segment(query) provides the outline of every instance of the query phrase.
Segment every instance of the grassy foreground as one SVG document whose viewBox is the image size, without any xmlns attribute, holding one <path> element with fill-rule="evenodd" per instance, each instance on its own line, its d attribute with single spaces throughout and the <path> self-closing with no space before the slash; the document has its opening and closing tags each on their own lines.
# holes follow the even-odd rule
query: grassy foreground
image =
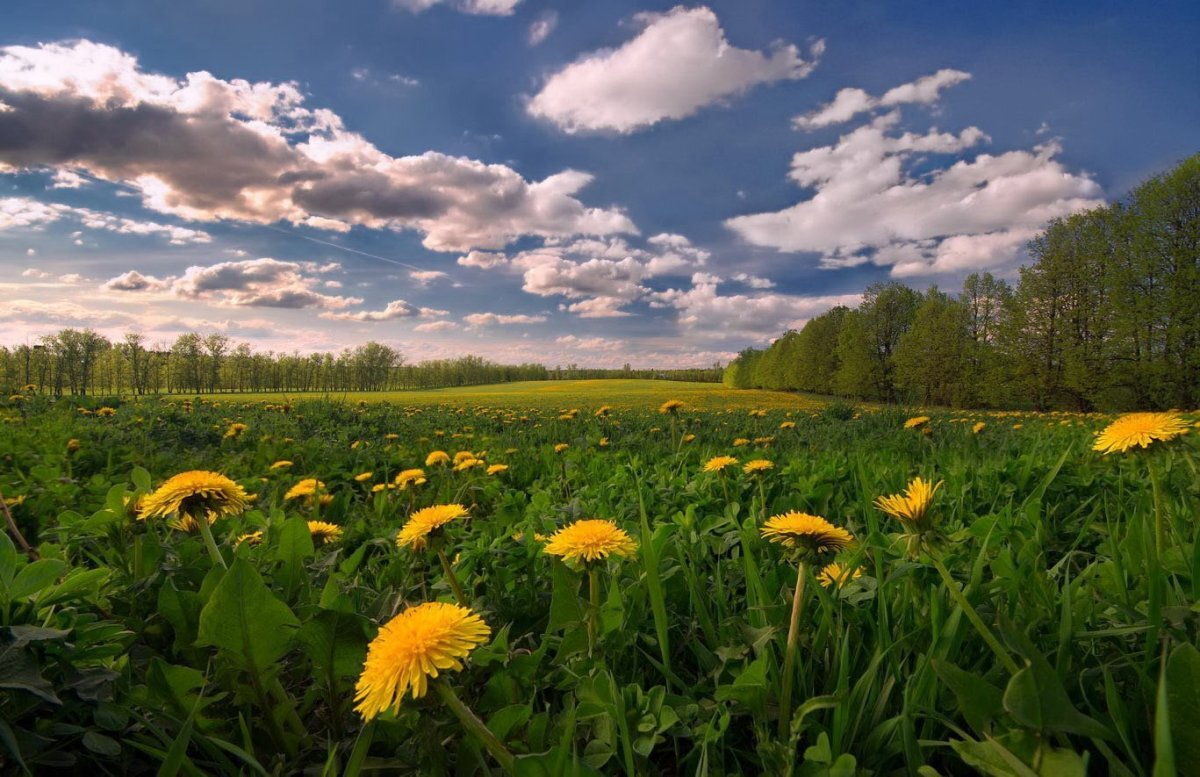
<svg viewBox="0 0 1200 777">
<path fill-rule="evenodd" d="M 329 400 L 343 402 L 386 402 L 404 405 L 448 405 L 514 407 L 576 406 L 593 408 L 605 404 L 618 408 L 653 408 L 670 399 L 679 399 L 699 409 L 754 408 L 810 409 L 819 406 L 819 401 L 794 393 L 748 389 L 730 389 L 719 384 L 637 379 L 605 379 L 599 380 L 534 381 L 462 387 L 385 392 L 343 392 L 326 395 Z M 227 402 L 277 402 L 311 400 L 322 395 L 274 393 L 205 394 L 206 399 Z"/>
<path fill-rule="evenodd" d="M 904 412 L 813 403 L 800 397 L 699 385 L 603 382 L 404 393 L 388 404 L 235 397 L 78 407 L 33 396 L 0 404 L 0 489 L 20 535 L 0 537 L 0 772 L 118 774 L 691 775 L 1082 777 L 1191 774 L 1200 759 L 1200 616 L 1199 442 L 1192 433 L 1123 454 L 1101 455 L 1091 448 L 1108 416 Z M 404 693 L 376 717 L 355 700 L 369 646 L 392 619 L 430 602 L 464 605 L 484 622 L 418 698 Z M 767 519 L 795 511 L 823 517 L 854 538 L 846 547 L 803 553 L 762 536 Z M 592 564 L 547 554 L 547 540 L 580 519 L 602 518 L 629 537 Z M 142 512 L 171 476 L 193 470 L 217 470 L 237 483 L 160 516 Z M 878 508 L 877 498 L 902 491 L 916 475 L 940 485 L 918 518 L 901 521 Z M 396 536 L 424 507 L 458 504 L 469 514 L 402 548 Z M 388 666 L 443 639 L 428 632 L 392 643 Z M 665 396 L 687 402 L 673 413 L 658 411 Z M 227 494 L 239 486 L 253 498 L 244 508 Z M 206 511 L 226 508 L 206 531 Z"/>
</svg>

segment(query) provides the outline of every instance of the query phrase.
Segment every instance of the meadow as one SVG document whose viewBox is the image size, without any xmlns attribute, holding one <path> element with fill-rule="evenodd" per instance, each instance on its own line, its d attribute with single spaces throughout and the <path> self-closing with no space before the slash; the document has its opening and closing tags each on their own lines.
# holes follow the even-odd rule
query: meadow
<svg viewBox="0 0 1200 777">
<path fill-rule="evenodd" d="M 908 410 L 822 401 L 792 394 L 648 381 L 560 382 L 319 399 L 286 396 L 53 400 L 35 393 L 17 394 L 0 404 L 0 484 L 10 529 L 0 539 L 0 757 L 4 772 L 125 774 L 678 775 L 1124 775 L 1196 774 L 1200 761 L 1199 542 L 1200 478 L 1194 414 L 1156 414 L 1149 445 L 1105 454 L 1093 448 L 1115 416 Z"/>
</svg>

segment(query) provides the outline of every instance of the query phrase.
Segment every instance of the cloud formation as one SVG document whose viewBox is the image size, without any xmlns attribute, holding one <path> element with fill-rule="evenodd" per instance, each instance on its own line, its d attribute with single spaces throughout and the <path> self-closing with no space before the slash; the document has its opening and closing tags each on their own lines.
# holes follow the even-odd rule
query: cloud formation
<svg viewBox="0 0 1200 777">
<path fill-rule="evenodd" d="M 344 126 L 340 117 L 328 110 L 308 107 L 297 85 L 224 80 L 201 70 L 180 79 L 143 71 L 135 58 L 109 45 L 81 41 L 0 48 L 0 168 L 0 172 L 46 167 L 72 170 L 137 187 L 146 208 L 196 221 L 232 220 L 253 223 L 285 222 L 341 232 L 355 225 L 422 232 L 425 247 L 442 252 L 503 247 L 520 236 L 560 237 L 637 232 L 621 210 L 587 207 L 574 196 L 593 179 L 588 173 L 567 169 L 540 181 L 528 181 L 510 167 L 432 152 L 394 158 Z"/>
<path fill-rule="evenodd" d="M 420 13 L 437 5 L 444 5 L 457 11 L 471 15 L 507 16 L 512 14 L 522 0 L 393 0 L 394 6 L 416 13 Z"/>
<path fill-rule="evenodd" d="M 793 155 L 789 177 L 800 186 L 814 191 L 811 196 L 781 211 L 753 214 L 727 219 L 726 226 L 750 243 L 784 252 L 818 252 L 825 267 L 852 266 L 870 261 L 891 267 L 895 276 L 996 267 L 1015 260 L 1024 242 L 1049 219 L 1101 204 L 1101 187 L 1086 174 L 1071 172 L 1055 158 L 1062 148 L 1054 142 L 993 155 L 983 153 L 942 167 L 931 166 L 926 155 L 957 155 L 984 142 L 988 136 L 973 126 L 957 134 L 932 131 L 922 134 L 892 132 L 899 117 L 894 111 L 842 136 L 834 145 L 814 148 Z M 905 171 L 919 159 L 923 160 L 921 175 Z"/>
<path fill-rule="evenodd" d="M 942 69 L 934 73 L 890 89 L 881 98 L 876 98 L 860 88 L 844 88 L 838 91 L 833 101 L 809 113 L 793 118 L 793 125 L 800 129 L 815 129 L 848 121 L 858 114 L 882 107 L 888 108 L 903 104 L 931 104 L 937 101 L 942 90 L 971 78 L 969 73 L 953 69 Z"/>
<path fill-rule="evenodd" d="M 540 323 L 545 322 L 548 318 L 543 315 L 513 314 L 499 314 L 490 312 L 470 313 L 462 318 L 471 328 L 478 328 L 496 325 L 506 325 Z"/>
<path fill-rule="evenodd" d="M 715 13 L 707 7 L 689 8 L 678 6 L 663 14 L 641 13 L 634 18 L 644 26 L 638 35 L 616 49 L 603 49 L 586 55 L 551 75 L 538 93 L 527 102 L 527 110 L 531 115 L 549 121 L 567 133 L 610 129 L 625 134 L 668 120 L 685 118 L 712 104 L 745 92 L 758 85 L 807 77 L 825 48 L 820 40 L 812 45 L 806 61 L 795 45 L 777 43 L 769 53 L 737 48 L 729 43 Z"/>
<path fill-rule="evenodd" d="M 388 303 L 382 311 L 331 312 L 327 311 L 318 315 L 321 319 L 364 322 L 377 322 L 416 317 L 433 317 L 447 315 L 449 311 L 415 306 L 403 300 L 395 300 Z"/>
</svg>

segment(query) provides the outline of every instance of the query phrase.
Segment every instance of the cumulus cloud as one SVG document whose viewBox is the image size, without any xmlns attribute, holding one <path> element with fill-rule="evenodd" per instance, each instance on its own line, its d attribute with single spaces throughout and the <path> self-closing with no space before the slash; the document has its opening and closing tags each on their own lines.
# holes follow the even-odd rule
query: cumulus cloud
<svg viewBox="0 0 1200 777">
<path fill-rule="evenodd" d="M 682 235 L 660 234 L 647 239 L 647 248 L 636 248 L 623 239 L 584 239 L 549 245 L 516 254 L 509 262 L 510 267 L 523 273 L 523 291 L 540 296 L 560 296 L 576 301 L 563 305 L 561 309 L 584 318 L 607 318 L 628 316 L 625 306 L 645 296 L 650 290 L 643 282 L 655 276 L 686 275 L 707 261 L 710 253 L 693 245 Z"/>
<path fill-rule="evenodd" d="M 86 208 L 73 207 L 57 203 L 46 203 L 27 197 L 0 198 L 0 230 L 16 228 L 40 228 L 48 224 L 62 220 L 76 221 L 86 228 L 104 230 L 121 234 L 145 236 L 164 236 L 173 245 L 179 245 L 211 242 L 211 235 L 201 230 L 149 221 L 140 221 Z M 78 244 L 82 244 L 80 231 L 72 234 Z"/>
<path fill-rule="evenodd" d="M 527 39 L 530 46 L 536 46 L 543 42 L 553 31 L 557 25 L 558 19 L 558 15 L 556 11 L 551 10 L 539 16 L 529 27 Z"/>
<path fill-rule="evenodd" d="M 27 268 L 21 273 L 21 277 L 37 279 L 44 279 L 50 277 L 51 273 L 45 271 L 37 268 Z"/>
<path fill-rule="evenodd" d="M 88 179 L 69 169 L 59 169 L 53 174 L 50 188 L 55 189 L 73 189 L 80 188 L 89 183 Z"/>
<path fill-rule="evenodd" d="M 769 279 L 749 274 L 742 272 L 731 275 L 731 279 L 755 289 L 767 289 L 775 287 L 775 283 Z"/>
<path fill-rule="evenodd" d="M 652 295 L 654 306 L 675 308 L 678 312 L 678 324 L 685 333 L 699 333 L 709 339 L 749 338 L 759 340 L 776 336 L 785 329 L 801 327 L 809 319 L 839 305 L 856 305 L 861 299 L 861 295 L 798 296 L 775 293 L 751 295 L 741 294 L 719 295 L 717 281 L 712 275 L 696 274 L 689 290 L 672 289 Z"/>
<path fill-rule="evenodd" d="M 449 278 L 448 274 L 442 271 L 427 270 L 423 271 L 409 271 L 409 277 L 420 286 L 426 286 L 436 281 L 443 280 Z"/>
<path fill-rule="evenodd" d="M 908 103 L 929 104 L 936 102 L 942 90 L 971 78 L 969 73 L 952 69 L 942 69 L 934 73 L 890 89 L 881 98 L 876 98 L 860 88 L 842 88 L 836 95 L 833 101 L 809 113 L 793 118 L 793 126 L 802 129 L 815 129 L 848 121 L 857 115 L 881 107 L 890 107 Z"/>
<path fill-rule="evenodd" d="M 37 228 L 59 220 L 70 209 L 60 205 L 40 202 L 31 198 L 21 197 L 5 197 L 0 199 L 0 230 L 16 228 Z"/>
<path fill-rule="evenodd" d="M 522 0 L 393 0 L 394 6 L 416 13 L 420 13 L 437 5 L 443 5 L 465 14 L 476 15 L 507 16 L 512 14 Z"/>
<path fill-rule="evenodd" d="M 665 120 L 685 118 L 712 104 L 748 91 L 756 85 L 807 77 L 824 50 L 821 40 L 813 44 L 806 60 L 795 45 L 777 43 L 769 53 L 737 48 L 729 43 L 715 13 L 707 7 L 689 8 L 678 6 L 664 14 L 642 13 L 634 18 L 644 25 L 639 34 L 618 48 L 593 51 L 550 76 L 539 92 L 526 103 L 529 114 L 549 121 L 567 133 L 608 129 L 627 134 Z"/>
<path fill-rule="evenodd" d="M 546 316 L 542 315 L 512 314 L 500 314 L 489 312 L 467 314 L 463 319 L 471 328 L 478 328 L 495 325 L 507 325 L 541 323 L 547 320 Z"/>
<path fill-rule="evenodd" d="M 789 177 L 801 187 L 814 190 L 811 196 L 785 210 L 734 217 L 724 223 L 749 243 L 788 252 L 819 252 L 826 267 L 851 266 L 869 261 L 892 266 L 896 276 L 995 267 L 1016 260 L 1024 240 L 1050 219 L 1100 204 L 1101 189 L 1087 174 L 1070 172 L 1056 157 L 1062 148 L 1054 142 L 993 155 L 983 153 L 937 168 L 922 155 L 962 153 L 988 139 L 982 131 L 972 126 L 959 133 L 894 134 L 897 117 L 894 111 L 842 136 L 834 145 L 815 148 L 794 154 Z M 905 171 L 919 159 L 923 161 L 920 175 Z"/>
<path fill-rule="evenodd" d="M 109 45 L 81 42 L 0 47 L 0 101 L 9 107 L 0 113 L 0 171 L 39 168 L 69 169 L 137 187 L 145 207 L 195 221 L 233 220 L 252 223 L 290 222 L 325 230 L 347 230 L 353 226 L 419 231 L 431 250 L 452 251 L 502 247 L 521 236 L 557 237 L 636 233 L 636 227 L 619 209 L 587 207 L 574 196 L 593 179 L 586 173 L 569 169 L 539 181 L 528 181 L 510 167 L 432 152 L 394 158 L 344 126 L 339 116 L 328 110 L 309 107 L 297 85 L 224 80 L 205 72 L 190 73 L 182 80 L 142 70 L 135 58 Z"/>
<path fill-rule="evenodd" d="M 322 319 L 365 322 L 376 322 L 407 318 L 422 317 L 432 317 L 446 315 L 448 311 L 415 306 L 403 300 L 394 300 L 386 305 L 384 309 L 379 311 L 334 312 L 327 311 L 319 314 Z"/>
<path fill-rule="evenodd" d="M 505 265 L 507 264 L 508 260 L 505 254 L 496 252 L 478 251 L 472 251 L 462 256 L 457 259 L 457 264 L 463 266 L 472 267 L 480 269 L 489 269 Z"/>
<path fill-rule="evenodd" d="M 444 321 L 436 321 L 419 324 L 413 327 L 413 330 L 417 332 L 436 332 L 453 331 L 461 328 L 456 322 L 442 320 Z"/>
<path fill-rule="evenodd" d="M 102 289 L 124 292 L 165 292 L 180 298 L 203 300 L 240 307 L 307 308 L 338 309 L 361 303 L 361 298 L 328 295 L 315 290 L 321 279 L 305 274 L 322 268 L 312 263 L 287 262 L 268 258 L 231 261 L 205 266 L 189 266 L 181 276 L 161 279 L 131 271 L 102 283 Z"/>
<path fill-rule="evenodd" d="M 628 343 L 624 340 L 600 337 L 579 337 L 575 335 L 565 335 L 555 338 L 556 344 L 574 349 L 589 351 L 617 351 L 623 349 Z"/>
</svg>

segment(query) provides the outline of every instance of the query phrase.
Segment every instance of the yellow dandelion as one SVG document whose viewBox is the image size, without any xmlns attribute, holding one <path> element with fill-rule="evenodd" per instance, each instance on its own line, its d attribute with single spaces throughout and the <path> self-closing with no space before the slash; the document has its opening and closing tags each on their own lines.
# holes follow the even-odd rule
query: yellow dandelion
<svg viewBox="0 0 1200 777">
<path fill-rule="evenodd" d="M 467 508 L 460 504 L 447 504 L 427 507 L 413 513 L 397 535 L 395 540 L 399 548 L 409 547 L 417 551 L 425 548 L 431 536 L 435 536 L 445 524 L 455 520 L 470 517 Z"/>
<path fill-rule="evenodd" d="M 823 518 L 805 513 L 792 511 L 769 518 L 761 530 L 762 536 L 772 542 L 809 553 L 819 553 L 843 549 L 851 544 L 853 537 L 848 531 L 834 525 Z"/>
<path fill-rule="evenodd" d="M 773 462 L 761 459 L 756 459 L 746 463 L 743 468 L 743 472 L 748 475 L 755 475 L 764 473 L 774 468 Z"/>
<path fill-rule="evenodd" d="M 239 546 L 244 543 L 250 545 L 256 545 L 261 544 L 264 534 L 261 530 L 240 534 L 235 541 L 235 545 Z"/>
<path fill-rule="evenodd" d="M 681 440 L 685 443 L 693 442 L 696 438 L 696 434 L 689 433 L 682 436 Z"/>
<path fill-rule="evenodd" d="M 852 569 L 847 568 L 837 562 L 833 562 L 823 567 L 817 574 L 817 580 L 824 587 L 841 586 L 853 579 L 861 577 L 862 573 L 861 569 L 856 568 Z"/>
<path fill-rule="evenodd" d="M 980 421 L 975 423 L 972 427 L 972 434 L 979 434 L 986 426 L 985 422 Z"/>
<path fill-rule="evenodd" d="M 1106 427 L 1097 437 L 1093 449 L 1106 455 L 1115 452 L 1125 452 L 1134 447 L 1148 448 L 1154 441 L 1168 441 L 1187 431 L 1187 425 L 1183 418 L 1176 414 L 1168 412 L 1158 413 L 1143 412 L 1122 415 Z"/>
<path fill-rule="evenodd" d="M 313 540 L 323 543 L 335 542 L 341 538 L 343 531 L 342 527 L 327 522 L 316 520 L 308 520 L 307 525 Z"/>
<path fill-rule="evenodd" d="M 180 514 L 188 516 L 207 514 L 216 517 L 239 514 L 245 509 L 249 501 L 248 496 L 242 487 L 224 475 L 208 471 L 187 471 L 169 478 L 155 491 L 144 498 L 139 518 L 144 519 Z"/>
<path fill-rule="evenodd" d="M 457 463 L 453 468 L 455 472 L 462 472 L 477 467 L 482 466 L 486 463 L 481 460 L 474 458 L 467 458 Z"/>
<path fill-rule="evenodd" d="M 285 501 L 301 497 L 311 497 L 325 489 L 325 484 L 321 481 L 314 478 L 308 478 L 300 481 L 285 493 L 284 498 Z"/>
<path fill-rule="evenodd" d="M 97 409 L 95 413 L 96 417 L 108 417 L 115 416 L 117 411 L 111 407 L 102 407 Z"/>
<path fill-rule="evenodd" d="M 239 437 L 248 429 L 248 425 L 241 423 L 232 423 L 227 429 L 224 435 L 225 438 L 231 439 L 235 439 Z"/>
<path fill-rule="evenodd" d="M 450 461 L 450 457 L 446 452 L 439 450 L 435 450 L 428 455 L 425 461 L 425 466 L 430 467 L 444 465 L 448 464 Z"/>
<path fill-rule="evenodd" d="M 779 429 L 784 430 L 791 429 L 795 428 L 796 424 L 794 421 L 784 421 L 779 425 Z"/>
<path fill-rule="evenodd" d="M 394 479 L 394 483 L 402 489 L 407 489 L 410 485 L 413 486 L 421 485 L 427 482 L 424 470 L 417 468 L 402 470 Z"/>
<path fill-rule="evenodd" d="M 74 438 L 68 440 L 66 447 L 66 450 L 69 454 L 77 452 L 80 448 L 81 444 L 79 440 Z"/>
<path fill-rule="evenodd" d="M 280 460 L 275 462 L 270 466 L 269 470 L 274 470 L 290 468 L 295 463 L 289 460 Z"/>
<path fill-rule="evenodd" d="M 904 426 L 905 429 L 912 429 L 920 427 L 926 424 L 930 421 L 930 417 L 926 416 L 916 416 L 905 421 Z"/>
<path fill-rule="evenodd" d="M 508 471 L 509 466 L 504 464 L 492 464 L 487 468 L 486 473 L 488 475 L 496 475 Z"/>
<path fill-rule="evenodd" d="M 611 407 L 607 405 L 603 405 L 594 412 L 595 417 L 602 418 L 607 417 L 611 411 Z"/>
<path fill-rule="evenodd" d="M 407 609 L 388 622 L 370 644 L 362 672 L 356 686 L 355 709 L 367 721 L 386 711 L 398 712 L 403 699 L 409 692 L 414 699 L 425 696 L 430 678 L 437 678 L 442 671 L 462 669 L 464 660 L 474 648 L 484 643 L 490 635 L 490 629 L 480 616 L 466 607 L 440 602 L 430 602 Z"/>
<path fill-rule="evenodd" d="M 684 402 L 676 399 L 672 399 L 662 403 L 659 408 L 659 413 L 666 414 L 675 415 L 686 406 Z"/>
<path fill-rule="evenodd" d="M 731 456 L 718 456 L 709 459 L 703 466 L 703 471 L 709 473 L 718 472 L 722 472 L 729 467 L 738 465 L 738 459 Z"/>
<path fill-rule="evenodd" d="M 200 525 L 191 514 L 184 514 L 175 519 L 168 521 L 168 526 L 176 530 L 188 533 L 194 533 L 200 530 Z M 207 522 L 210 526 L 216 521 L 218 517 L 216 513 L 211 512 L 206 515 Z"/>
<path fill-rule="evenodd" d="M 547 554 L 561 557 L 565 561 L 582 561 L 588 563 L 614 556 L 628 556 L 637 551 L 637 545 L 631 537 L 614 523 L 603 519 L 583 519 L 560 529 L 551 536 L 543 550 Z"/>
<path fill-rule="evenodd" d="M 561 453 L 567 450 L 570 446 L 566 443 L 561 443 L 554 445 L 554 449 L 555 453 Z"/>
<path fill-rule="evenodd" d="M 598 447 L 605 448 L 609 446 L 609 437 L 601 437 L 598 442 Z"/>
<path fill-rule="evenodd" d="M 934 484 L 917 476 L 912 480 L 903 494 L 896 494 L 878 497 L 875 501 L 875 506 L 888 515 L 900 520 L 906 525 L 920 531 L 926 528 L 926 514 L 943 482 L 942 480 Z"/>
<path fill-rule="evenodd" d="M 369 480 L 373 477 L 373 471 L 367 471 L 355 475 L 354 480 L 357 482 L 365 482 Z"/>
<path fill-rule="evenodd" d="M 735 438 L 732 443 L 733 447 L 742 447 L 746 446 L 750 444 L 750 440 L 746 438 Z"/>
<path fill-rule="evenodd" d="M 457 451 L 453 458 L 453 463 L 456 465 L 461 464 L 463 461 L 470 460 L 477 458 L 475 454 L 469 451 Z"/>
</svg>

